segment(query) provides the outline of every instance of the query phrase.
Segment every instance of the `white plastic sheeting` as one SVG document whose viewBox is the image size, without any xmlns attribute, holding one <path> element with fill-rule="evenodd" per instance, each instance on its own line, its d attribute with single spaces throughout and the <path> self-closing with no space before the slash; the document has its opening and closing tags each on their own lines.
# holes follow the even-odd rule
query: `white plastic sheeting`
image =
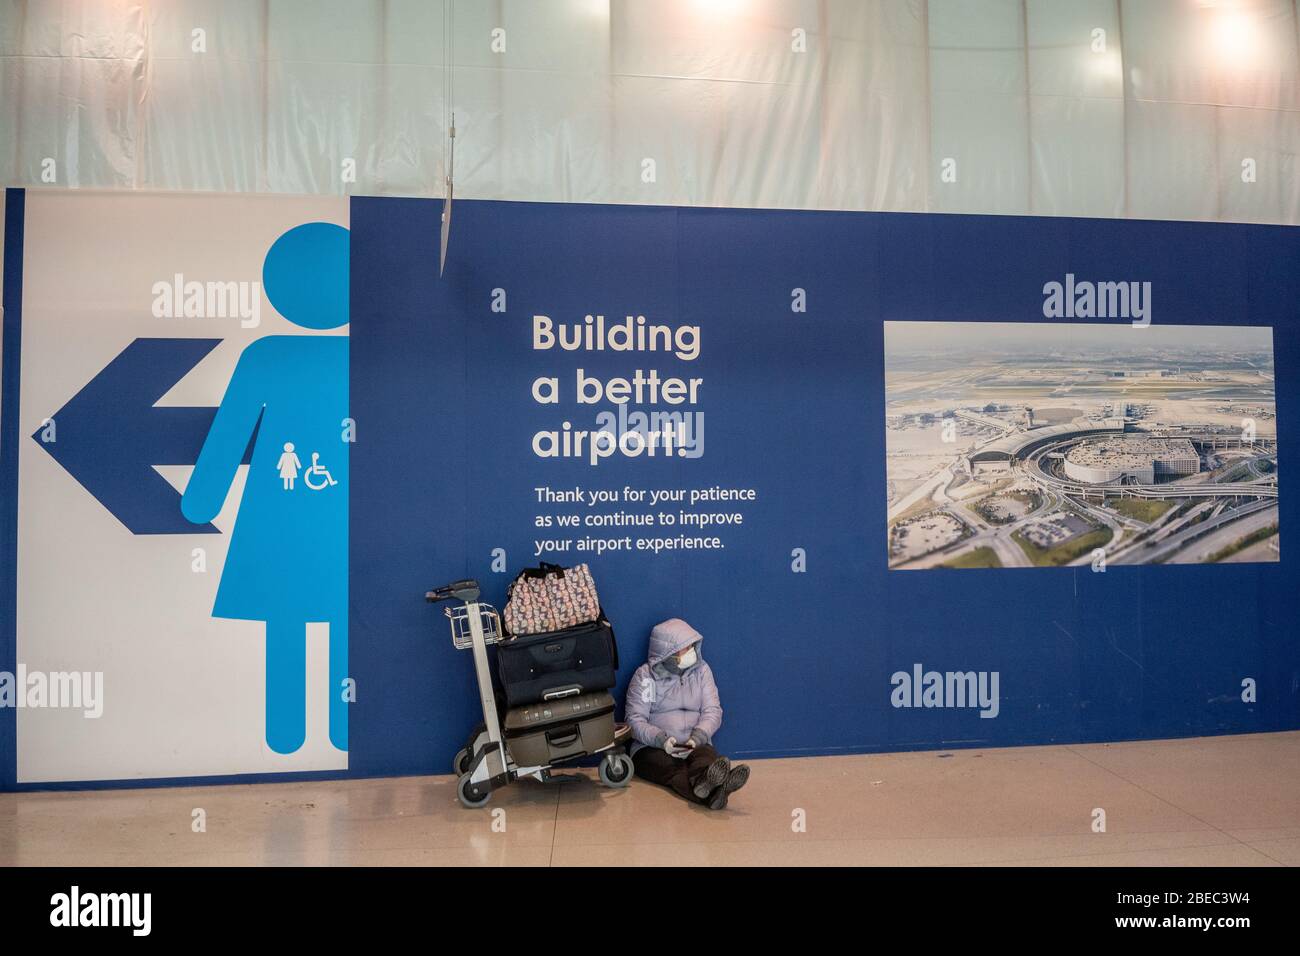
<svg viewBox="0 0 1300 956">
<path fill-rule="evenodd" d="M 471 198 L 1300 222 L 1300 40 L 1296 0 L 457 0 L 0 0 L 0 173 L 7 184 L 325 194 L 442 195 L 446 112 L 454 108 L 457 125 L 456 192 Z"/>
</svg>

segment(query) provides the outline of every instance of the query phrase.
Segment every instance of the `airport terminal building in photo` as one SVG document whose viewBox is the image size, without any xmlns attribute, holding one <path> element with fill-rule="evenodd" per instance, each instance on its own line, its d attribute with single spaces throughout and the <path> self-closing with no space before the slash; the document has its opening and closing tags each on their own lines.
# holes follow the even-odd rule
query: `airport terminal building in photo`
<svg viewBox="0 0 1300 956">
<path fill-rule="evenodd" d="M 1089 484 L 1128 483 L 1149 485 L 1164 480 L 1195 475 L 1200 469 L 1200 456 L 1190 440 L 1185 438 L 1155 438 L 1128 436 L 1084 440 L 1066 453 L 1063 468 L 1065 475 L 1073 480 Z"/>
</svg>

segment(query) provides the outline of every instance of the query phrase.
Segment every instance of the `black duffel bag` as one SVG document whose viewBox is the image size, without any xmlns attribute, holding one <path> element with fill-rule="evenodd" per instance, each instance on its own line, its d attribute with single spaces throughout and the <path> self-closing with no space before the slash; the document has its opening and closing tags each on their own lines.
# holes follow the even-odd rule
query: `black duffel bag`
<svg viewBox="0 0 1300 956">
<path fill-rule="evenodd" d="M 612 688 L 616 683 L 618 656 L 613 628 L 602 613 L 597 619 L 557 631 L 513 636 L 497 645 L 498 674 L 509 706 L 514 707 Z"/>
</svg>

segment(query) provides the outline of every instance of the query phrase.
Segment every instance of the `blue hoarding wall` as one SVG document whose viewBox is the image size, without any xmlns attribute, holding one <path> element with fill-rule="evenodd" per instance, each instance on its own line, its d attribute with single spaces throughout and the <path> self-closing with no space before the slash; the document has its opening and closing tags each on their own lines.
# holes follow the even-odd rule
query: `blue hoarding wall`
<svg viewBox="0 0 1300 956">
<path fill-rule="evenodd" d="M 641 659 L 652 624 L 679 615 L 705 634 L 703 652 L 720 684 L 725 715 L 719 745 L 734 754 L 771 755 L 1106 740 L 1287 729 L 1300 726 L 1300 653 L 1294 633 L 1295 576 L 1288 563 L 1199 566 L 896 571 L 887 570 L 884 333 L 885 321 L 1069 323 L 1043 317 L 1044 284 L 1073 276 L 1151 283 L 1153 324 L 1273 327 L 1279 448 L 1295 442 L 1300 233 L 1279 227 L 1088 220 L 457 202 L 445 276 L 437 276 L 440 201 L 355 198 L 352 203 L 351 405 L 358 432 L 351 459 L 350 584 L 352 662 L 357 683 L 349 773 L 441 772 L 477 718 L 471 660 L 451 647 L 443 617 L 421 600 L 427 587 L 467 575 L 482 580 L 487 598 L 501 606 L 510 577 L 540 560 L 590 564 L 620 643 L 624 683 Z M 578 403 L 579 368 L 590 398 L 616 378 L 628 379 L 629 410 L 701 413 L 687 454 L 542 455 L 550 440 L 599 429 L 615 403 Z M 893 706 L 891 674 L 923 669 L 998 674 L 997 717 L 970 708 Z M 610 328 L 636 316 L 680 334 L 671 350 L 611 349 Z M 545 315 L 551 332 L 586 333 L 586 316 L 605 316 L 605 349 L 563 349 L 535 331 Z M 628 542 L 604 553 L 577 550 L 585 538 Z M 663 380 L 681 379 L 681 405 L 666 405 Z M 1291 528 L 1295 505 L 1282 494 L 1280 525 Z M 536 554 L 542 541 L 568 542 L 568 549 Z M 1242 700 L 1244 679 L 1257 682 L 1257 701 Z"/>
</svg>

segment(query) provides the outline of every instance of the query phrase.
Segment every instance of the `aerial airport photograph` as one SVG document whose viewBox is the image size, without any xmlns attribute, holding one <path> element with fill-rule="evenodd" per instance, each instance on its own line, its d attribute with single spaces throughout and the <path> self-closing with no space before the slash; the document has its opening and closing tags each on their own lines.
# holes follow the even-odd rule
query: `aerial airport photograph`
<svg viewBox="0 0 1300 956">
<path fill-rule="evenodd" d="M 1269 562 L 1280 561 L 1275 385 L 1272 328 L 1120 324 L 887 321 L 884 325 L 888 566 L 899 570 Z"/>
</svg>

